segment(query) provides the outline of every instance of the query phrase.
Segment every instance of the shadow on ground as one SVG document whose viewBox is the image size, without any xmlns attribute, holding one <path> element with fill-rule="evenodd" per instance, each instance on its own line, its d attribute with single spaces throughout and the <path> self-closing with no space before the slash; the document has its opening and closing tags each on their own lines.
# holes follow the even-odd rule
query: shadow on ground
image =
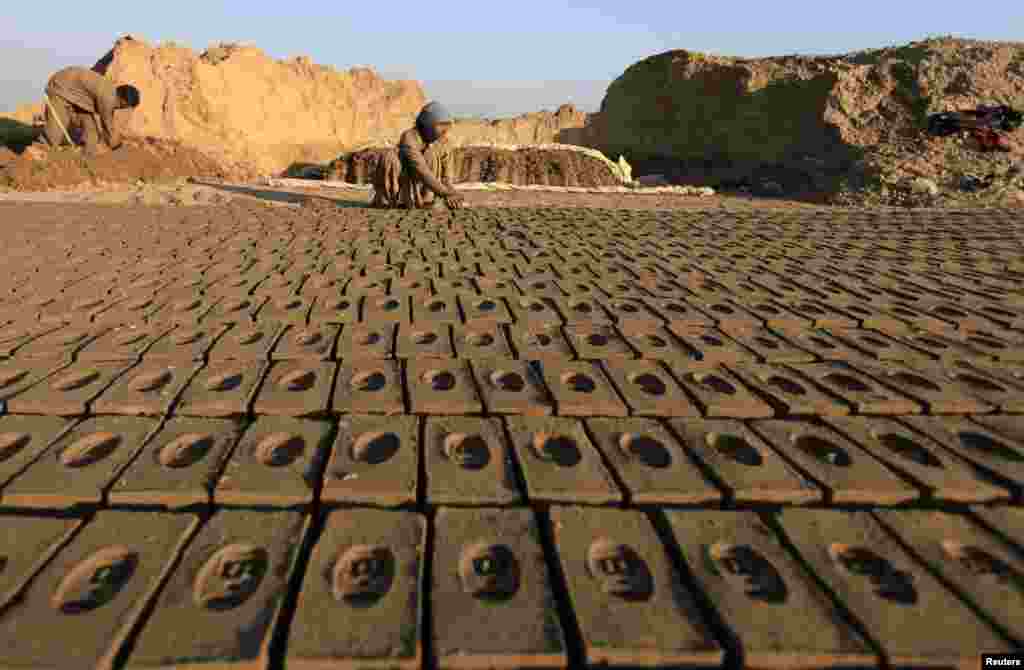
<svg viewBox="0 0 1024 670">
<path fill-rule="evenodd" d="M 39 133 L 39 129 L 33 126 L 8 118 L 0 118 L 0 147 L 5 147 L 16 153 L 20 153 L 33 142 Z"/>
<path fill-rule="evenodd" d="M 210 188 L 238 195 L 253 197 L 272 202 L 291 204 L 301 204 L 313 200 L 329 202 L 340 208 L 370 208 L 369 197 L 365 196 L 365 202 L 331 198 L 318 194 L 306 194 L 236 185 L 220 184 L 196 180 L 194 183 Z"/>
</svg>

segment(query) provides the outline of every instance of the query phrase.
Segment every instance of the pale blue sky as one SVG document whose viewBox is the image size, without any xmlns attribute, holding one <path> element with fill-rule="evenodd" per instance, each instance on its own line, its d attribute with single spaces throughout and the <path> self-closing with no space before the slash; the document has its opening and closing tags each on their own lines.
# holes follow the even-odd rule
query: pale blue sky
<svg viewBox="0 0 1024 670">
<path fill-rule="evenodd" d="M 173 40 L 200 50 L 217 41 L 251 42 L 278 59 L 302 54 L 342 69 L 357 65 L 371 66 L 386 76 L 418 79 L 430 98 L 441 100 L 459 115 L 509 116 L 572 102 L 585 111 L 596 111 L 608 84 L 629 65 L 645 57 L 671 49 L 682 48 L 735 56 L 837 53 L 909 42 L 929 35 L 946 34 L 988 40 L 1024 40 L 1024 3 L 1014 0 L 991 0 L 982 4 L 913 0 L 779 0 L 751 2 L 608 0 L 558 3 L 551 0 L 519 0 L 515 2 L 477 2 L 454 0 L 431 3 L 323 0 L 224 2 L 177 0 L 161 3 L 100 0 L 85 3 L 5 1 L 0 19 L 0 110 L 11 110 L 18 103 L 37 98 L 50 72 L 70 64 L 92 65 L 120 34 L 131 33 L 153 42 Z"/>
</svg>

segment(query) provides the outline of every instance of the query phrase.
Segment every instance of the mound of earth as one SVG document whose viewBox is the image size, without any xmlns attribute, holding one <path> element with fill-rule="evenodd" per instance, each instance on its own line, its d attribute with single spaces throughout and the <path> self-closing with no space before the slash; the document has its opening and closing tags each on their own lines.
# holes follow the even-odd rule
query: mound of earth
<svg viewBox="0 0 1024 670">
<path fill-rule="evenodd" d="M 577 109 L 571 104 L 563 104 L 555 112 L 543 111 L 524 114 L 513 118 L 497 119 L 457 119 L 445 140 L 454 146 L 481 144 L 513 145 L 530 144 L 585 144 L 584 135 L 590 115 Z"/>
<path fill-rule="evenodd" d="M 27 149 L 20 155 L 6 149 L 0 149 L 0 187 L 17 191 L 42 191 L 72 187 L 83 187 L 142 182 L 157 182 L 190 177 L 211 177 L 221 179 L 245 180 L 257 176 L 243 166 L 229 166 L 194 149 L 173 141 L 148 138 L 143 140 L 129 138 L 117 151 L 109 151 L 94 157 L 86 157 L 82 151 L 66 148 L 47 152 L 34 147 Z"/>
<path fill-rule="evenodd" d="M 454 182 L 496 182 L 517 185 L 583 186 L 589 187 L 622 185 L 623 180 L 616 166 L 598 152 L 580 147 L 561 145 L 523 146 L 467 145 L 451 147 Z M 372 183 L 373 175 L 379 162 L 386 152 L 398 152 L 394 147 L 371 147 L 342 155 L 328 166 L 323 176 L 331 180 L 362 184 Z"/>
<path fill-rule="evenodd" d="M 941 186 L 959 184 L 965 172 L 980 168 L 996 173 L 1005 172 L 1024 155 L 1024 131 L 1016 132 L 1014 152 L 1008 155 L 979 154 L 968 144 L 926 138 L 922 131 L 928 114 L 989 104 L 1004 104 L 1024 109 L 1024 44 L 936 38 L 901 46 L 833 56 L 786 56 L 754 59 L 723 57 L 676 49 L 635 63 L 610 85 L 599 112 L 591 119 L 592 143 L 608 155 L 624 154 L 639 174 L 661 173 L 678 183 L 706 183 L 718 187 L 743 186 L 781 193 L 852 190 L 882 193 L 888 183 L 901 184 L 914 177 L 928 178 Z"/>
</svg>

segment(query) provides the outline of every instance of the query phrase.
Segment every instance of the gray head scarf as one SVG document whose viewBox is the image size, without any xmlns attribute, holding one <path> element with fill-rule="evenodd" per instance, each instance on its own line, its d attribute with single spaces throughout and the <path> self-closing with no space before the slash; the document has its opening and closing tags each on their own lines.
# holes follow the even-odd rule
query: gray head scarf
<svg viewBox="0 0 1024 670">
<path fill-rule="evenodd" d="M 423 107 L 416 120 L 416 126 L 427 142 L 432 142 L 438 139 L 434 131 L 434 124 L 452 121 L 452 117 L 446 108 L 438 102 L 431 102 Z"/>
</svg>

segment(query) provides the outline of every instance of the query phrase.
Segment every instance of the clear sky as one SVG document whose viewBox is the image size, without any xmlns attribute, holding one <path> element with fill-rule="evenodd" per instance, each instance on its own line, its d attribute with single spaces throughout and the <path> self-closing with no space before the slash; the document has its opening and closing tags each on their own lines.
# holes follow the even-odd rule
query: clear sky
<svg viewBox="0 0 1024 670">
<path fill-rule="evenodd" d="M 446 0 L 432 3 L 325 0 L 222 2 L 187 0 L 157 3 L 102 0 L 91 2 L 5 0 L 0 17 L 0 111 L 12 110 L 17 103 L 38 99 L 49 73 L 67 65 L 93 65 L 121 34 L 130 33 L 154 43 L 168 39 L 201 50 L 216 42 L 249 42 L 280 59 L 304 54 L 317 62 L 343 68 L 369 65 L 385 76 L 421 80 L 429 98 L 441 100 L 458 115 L 509 116 L 571 102 L 585 111 L 596 111 L 608 84 L 633 62 L 676 47 L 734 56 L 838 53 L 904 43 L 929 36 L 945 34 L 987 40 L 1024 40 L 1024 1 L 991 0 L 980 5 L 939 0 L 787 0 L 760 1 L 604 0 L 557 2 L 553 0 L 520 0 L 501 2 Z"/>
</svg>

